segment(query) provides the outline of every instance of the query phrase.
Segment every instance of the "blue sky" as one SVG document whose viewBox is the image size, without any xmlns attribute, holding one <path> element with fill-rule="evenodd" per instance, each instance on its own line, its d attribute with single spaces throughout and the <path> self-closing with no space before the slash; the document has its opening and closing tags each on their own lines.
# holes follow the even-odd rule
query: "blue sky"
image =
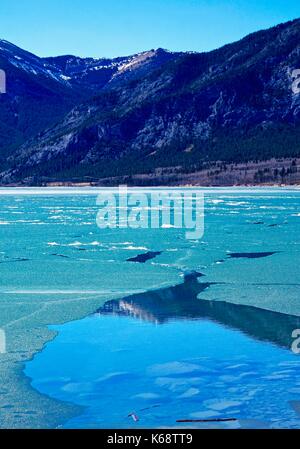
<svg viewBox="0 0 300 449">
<path fill-rule="evenodd" d="M 180 50 L 207 51 L 236 40 L 251 32 L 277 24 L 300 16 L 300 0 L 106 0 L 20 0 L 16 2 L 11 0 L 0 0 L 0 37 L 41 56 L 64 54 L 72 54 L 97 57 L 104 56 L 110 57 L 131 54 L 148 49 L 161 47 L 176 51 Z"/>
</svg>

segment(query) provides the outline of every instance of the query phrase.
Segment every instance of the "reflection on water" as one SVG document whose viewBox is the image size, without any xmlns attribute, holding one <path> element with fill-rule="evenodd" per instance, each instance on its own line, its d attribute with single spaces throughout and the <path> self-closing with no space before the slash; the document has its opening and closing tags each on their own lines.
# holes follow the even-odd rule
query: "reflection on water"
<svg viewBox="0 0 300 449">
<path fill-rule="evenodd" d="M 300 317 L 270 311 L 255 307 L 240 305 L 219 301 L 201 300 L 201 292 L 210 287 L 210 283 L 198 282 L 203 275 L 195 272 L 185 276 L 183 284 L 177 286 L 129 296 L 117 301 L 109 301 L 97 312 L 101 314 L 109 314 L 133 317 L 155 323 L 162 324 L 169 320 L 182 319 L 209 319 L 231 328 L 237 329 L 258 340 L 266 341 L 287 348 L 291 348 L 293 329 L 300 329 Z"/>
<path fill-rule="evenodd" d="M 300 397 L 299 360 L 290 350 L 292 329 L 299 327 L 299 318 L 252 307 L 230 304 L 224 302 L 201 300 L 201 293 L 211 286 L 200 273 L 192 273 L 186 275 L 181 285 L 129 296 L 117 301 L 109 301 L 93 315 L 85 319 L 53 328 L 59 331 L 58 337 L 26 367 L 26 372 L 33 380 L 33 386 L 43 393 L 60 400 L 69 401 L 85 407 L 84 413 L 65 424 L 66 428 L 134 428 L 145 427 L 154 428 L 179 426 L 178 420 L 199 420 L 203 422 L 183 424 L 188 427 L 255 428 L 300 428 Z"/>
</svg>

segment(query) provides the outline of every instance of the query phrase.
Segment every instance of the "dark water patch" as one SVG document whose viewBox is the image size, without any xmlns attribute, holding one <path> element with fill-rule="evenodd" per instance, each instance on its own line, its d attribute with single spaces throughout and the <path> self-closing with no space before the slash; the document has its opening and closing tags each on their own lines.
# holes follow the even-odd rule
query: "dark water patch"
<svg viewBox="0 0 300 449">
<path fill-rule="evenodd" d="M 231 258 L 246 258 L 251 259 L 267 257 L 275 254 L 279 252 L 275 251 L 273 252 L 255 252 L 247 253 L 249 252 L 241 253 L 232 253 L 228 254 L 228 257 Z"/>
<path fill-rule="evenodd" d="M 149 251 L 149 252 L 137 255 L 136 257 L 133 257 L 126 260 L 129 262 L 144 263 L 149 260 L 153 259 L 162 254 L 162 252 L 160 251 L 155 252 L 153 251 Z"/>
<path fill-rule="evenodd" d="M 160 404 L 154 404 L 154 405 L 143 408 L 138 411 L 145 411 L 150 410 L 154 408 L 157 408 L 161 406 Z"/>
<path fill-rule="evenodd" d="M 54 254 L 50 254 L 53 256 L 67 259 L 70 259 L 70 257 L 62 254 L 52 253 Z"/>
<path fill-rule="evenodd" d="M 262 221 L 257 221 L 252 223 L 254 224 L 252 225 L 262 225 L 265 223 Z"/>
<path fill-rule="evenodd" d="M 17 259 L 13 259 L 2 261 L 0 261 L 0 264 L 9 263 L 24 262 L 31 260 L 27 258 L 15 258 Z"/>
<path fill-rule="evenodd" d="M 175 421 L 178 423 L 207 423 L 220 422 L 224 422 L 237 421 L 237 418 L 215 418 L 213 419 L 179 419 Z"/>
<path fill-rule="evenodd" d="M 205 274 L 202 273 L 194 270 L 190 271 L 186 271 L 184 274 L 184 281 L 185 283 L 190 280 L 193 281 L 194 281 L 195 277 L 197 279 L 201 277 L 205 277 Z"/>
</svg>

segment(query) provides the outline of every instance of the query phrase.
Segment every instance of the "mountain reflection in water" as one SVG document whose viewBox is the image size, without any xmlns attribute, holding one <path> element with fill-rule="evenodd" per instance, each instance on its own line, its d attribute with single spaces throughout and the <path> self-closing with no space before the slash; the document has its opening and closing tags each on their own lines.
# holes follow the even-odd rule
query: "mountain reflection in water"
<svg viewBox="0 0 300 449">
<path fill-rule="evenodd" d="M 183 284 L 171 287 L 128 296 L 121 299 L 109 301 L 95 313 L 100 314 L 110 314 L 128 316 L 158 324 L 162 324 L 171 320 L 194 320 L 209 319 L 230 328 L 238 329 L 256 340 L 266 341 L 286 348 L 290 348 L 293 340 L 292 333 L 294 329 L 300 328 L 300 317 L 271 311 L 251 306 L 241 305 L 215 300 L 201 300 L 200 293 L 209 288 L 212 283 L 198 282 L 204 276 L 200 273 L 194 272 L 185 275 Z"/>
</svg>

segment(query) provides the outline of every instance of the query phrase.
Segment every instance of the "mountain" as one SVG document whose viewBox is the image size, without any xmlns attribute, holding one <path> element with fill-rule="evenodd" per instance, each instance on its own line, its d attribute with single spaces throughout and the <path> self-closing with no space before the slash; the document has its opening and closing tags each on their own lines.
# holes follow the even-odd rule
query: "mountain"
<svg viewBox="0 0 300 449">
<path fill-rule="evenodd" d="M 183 174 L 205 172 L 207 176 L 228 176 L 229 164 L 253 164 L 259 161 L 275 160 L 274 164 L 265 166 L 263 175 L 253 172 L 257 180 L 272 171 L 272 178 L 280 172 L 282 180 L 288 170 L 296 173 L 300 151 L 300 95 L 292 90 L 293 70 L 300 68 L 300 18 L 250 35 L 237 42 L 207 53 L 172 53 L 159 49 L 126 58 L 107 59 L 85 59 L 68 56 L 42 59 L 22 51 L 10 53 L 23 59 L 17 61 L 7 56 L 5 60 L 37 82 L 56 87 L 60 90 L 63 100 L 57 113 L 62 118 L 37 135 L 33 132 L 5 161 L 7 169 L 0 175 L 3 183 L 23 181 L 29 183 L 50 180 L 91 180 L 127 176 L 129 182 L 139 173 L 149 183 L 161 178 L 161 173 L 169 173 L 174 181 Z M 281 157 L 288 161 L 288 167 L 278 161 Z M 57 90 L 52 92 L 54 104 Z"/>
<path fill-rule="evenodd" d="M 113 80 L 116 81 L 121 75 L 124 80 L 125 74 L 127 79 L 137 75 L 141 76 L 160 65 L 176 57 L 179 53 L 172 53 L 161 49 L 142 52 L 143 53 L 111 59 L 103 58 L 99 59 L 91 58 L 80 58 L 71 55 L 47 58 L 42 59 L 44 62 L 51 65 L 54 71 L 61 73 L 64 79 L 68 81 L 69 85 L 97 93 L 97 91 Z"/>
<path fill-rule="evenodd" d="M 65 117 L 65 115 L 77 105 L 98 94 L 105 85 L 121 74 L 125 75 L 132 67 L 138 72 L 141 64 L 145 67 L 160 64 L 171 58 L 172 54 L 162 51 L 153 51 L 127 57 L 112 59 L 81 58 L 73 56 L 64 56 L 49 58 L 40 58 L 4 40 L 0 40 L 0 68 L 6 72 L 7 82 L 7 94 L 0 96 L 0 170 L 9 166 L 8 157 L 17 149 L 29 139 L 33 137 L 37 139 L 38 134 L 53 126 Z"/>
<path fill-rule="evenodd" d="M 0 167 L 4 164 L 7 155 L 18 147 L 28 139 L 47 127 L 51 126 L 64 117 L 65 113 L 77 104 L 74 94 L 58 73 L 52 71 L 52 67 L 45 63 L 39 58 L 5 41 L 0 40 L 0 68 L 6 72 L 7 78 L 7 94 L 0 95 Z"/>
</svg>

